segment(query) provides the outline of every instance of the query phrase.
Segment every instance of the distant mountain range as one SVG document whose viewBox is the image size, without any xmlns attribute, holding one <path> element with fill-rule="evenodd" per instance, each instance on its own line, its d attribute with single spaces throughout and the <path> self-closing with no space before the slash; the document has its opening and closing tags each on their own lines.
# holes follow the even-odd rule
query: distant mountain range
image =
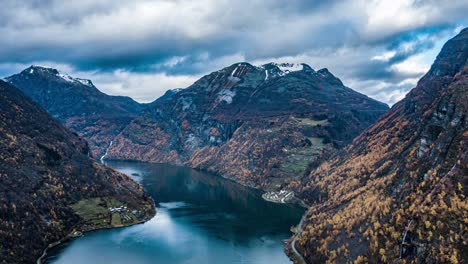
<svg viewBox="0 0 468 264">
<path fill-rule="evenodd" d="M 463 29 L 461 33 L 446 43 L 429 71 L 409 94 L 374 124 L 358 136 L 351 145 L 308 173 L 302 180 L 291 183 L 290 187 L 300 193 L 311 205 L 295 244 L 308 263 L 321 263 L 327 261 L 342 263 L 353 261 L 357 263 L 462 263 L 468 259 L 467 234 L 468 204 L 467 200 L 468 166 L 468 132 L 467 128 L 468 94 L 468 29 Z"/>
<path fill-rule="evenodd" d="M 104 155 L 105 151 L 113 137 L 119 133 L 135 116 L 145 108 L 145 104 L 140 104 L 128 97 L 120 96 L 110 96 L 99 91 L 90 80 L 75 78 L 61 73 L 55 69 L 38 66 L 32 66 L 19 73 L 4 79 L 14 85 L 38 103 L 52 115 L 81 136 L 82 136 L 89 142 L 92 154 L 94 157 L 98 158 Z"/>
<path fill-rule="evenodd" d="M 292 178 L 302 176 L 312 160 L 321 160 L 336 149 L 342 148 L 386 111 L 388 106 L 350 89 L 326 69 L 316 71 L 306 64 L 270 63 L 257 67 L 247 63 L 237 63 L 203 77 L 188 88 L 170 90 L 157 100 L 149 104 L 140 104 L 127 97 L 111 96 L 102 93 L 88 80 L 73 78 L 54 69 L 37 66 L 31 66 L 20 73 L 6 78 L 8 82 L 16 86 L 40 104 L 51 114 L 88 141 L 94 158 L 101 158 L 184 164 L 228 177 L 244 184 L 269 189 L 277 189 Z"/>
<path fill-rule="evenodd" d="M 137 214 L 135 219 L 142 221 L 154 216 L 154 204 L 141 187 L 127 176 L 99 164 L 88 156 L 90 150 L 86 141 L 69 131 L 23 93 L 13 86 L 0 80 L 0 256 L 0 263 L 35 263 L 48 245 L 87 230 L 117 226 L 110 222 L 111 213 L 108 208 L 119 204 L 127 207 L 129 211 L 136 210 Z M 127 225 L 135 222 L 122 222 L 118 220 L 119 225 Z"/>
<path fill-rule="evenodd" d="M 388 110 L 388 106 L 348 88 L 326 69 L 316 71 L 306 64 L 276 64 L 272 63 L 257 67 L 245 62 L 235 64 L 204 76 L 188 88 L 169 93 L 145 110 L 115 137 L 107 155 L 108 159 L 135 160 L 184 164 L 228 177 L 246 185 L 270 189 L 277 188 L 293 177 L 300 177 L 307 169 L 309 162 L 314 159 L 319 159 L 335 149 L 341 148 Z"/>
</svg>

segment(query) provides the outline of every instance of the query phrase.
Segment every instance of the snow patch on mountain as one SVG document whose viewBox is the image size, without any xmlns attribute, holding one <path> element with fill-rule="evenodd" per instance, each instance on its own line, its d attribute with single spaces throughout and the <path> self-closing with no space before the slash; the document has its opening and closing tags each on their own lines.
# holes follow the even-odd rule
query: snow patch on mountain
<svg viewBox="0 0 468 264">
<path fill-rule="evenodd" d="M 219 102 L 224 101 L 228 104 L 231 104 L 234 96 L 236 95 L 236 92 L 231 90 L 225 89 L 223 90 L 221 90 L 218 94 L 218 98 L 217 98 Z"/>
<path fill-rule="evenodd" d="M 43 66 L 33 65 L 26 70 L 22 72 L 24 73 L 31 74 L 41 73 L 54 75 L 64 80 L 65 81 L 72 83 L 79 83 L 90 87 L 94 87 L 91 81 L 87 79 L 75 78 L 74 78 L 67 74 L 59 72 L 59 71 L 53 68 Z"/>
<path fill-rule="evenodd" d="M 74 78 L 74 79 L 82 84 L 86 85 L 87 86 L 92 86 L 92 82 L 89 80 L 88 79 Z"/>
<path fill-rule="evenodd" d="M 182 108 L 183 112 L 184 111 L 188 109 L 192 106 L 192 98 L 188 97 L 182 97 L 178 100 L 181 100 Z"/>
<path fill-rule="evenodd" d="M 242 79 L 238 78 L 240 77 L 228 76 L 228 80 L 231 82 L 235 83 L 240 81 Z"/>
<path fill-rule="evenodd" d="M 75 81 L 72 77 L 66 74 L 58 73 L 57 76 L 58 76 L 65 80 L 65 81 L 74 83 Z"/>
<path fill-rule="evenodd" d="M 230 76 L 235 77 L 235 74 L 239 67 L 239 66 L 243 66 L 241 64 L 239 65 L 232 71 Z"/>
<path fill-rule="evenodd" d="M 292 72 L 296 71 L 300 71 L 304 69 L 304 68 L 303 64 L 285 63 L 281 63 L 277 64 L 276 63 L 272 64 L 279 68 L 282 72 L 286 74 Z"/>
<path fill-rule="evenodd" d="M 93 85 L 91 81 L 90 80 L 78 78 L 74 78 L 67 74 L 65 74 L 58 72 L 57 76 L 68 82 L 74 83 L 78 83 L 82 84 L 86 86 L 92 87 Z"/>
<path fill-rule="evenodd" d="M 265 64 L 257 67 L 258 69 L 266 71 L 265 72 L 265 80 L 276 77 L 280 76 L 284 76 L 290 73 L 294 72 L 307 70 L 311 70 L 310 66 L 306 65 L 307 64 L 289 63 L 272 63 Z"/>
</svg>

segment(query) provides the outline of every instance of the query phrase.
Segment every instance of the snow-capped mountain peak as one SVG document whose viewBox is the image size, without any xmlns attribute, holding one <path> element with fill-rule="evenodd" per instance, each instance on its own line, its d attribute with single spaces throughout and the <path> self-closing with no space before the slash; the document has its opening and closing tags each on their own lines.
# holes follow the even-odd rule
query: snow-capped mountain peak
<svg viewBox="0 0 468 264">
<path fill-rule="evenodd" d="M 72 77 L 69 75 L 65 73 L 63 73 L 53 68 L 43 66 L 33 65 L 23 71 L 22 73 L 25 74 L 29 74 L 33 75 L 35 74 L 51 76 L 55 76 L 64 80 L 65 81 L 72 83 L 79 83 L 85 85 L 89 87 L 94 87 L 93 83 L 89 80 L 88 79 L 76 78 Z"/>
<path fill-rule="evenodd" d="M 279 68 L 282 72 L 286 74 L 292 72 L 296 71 L 300 71 L 304 69 L 304 68 L 303 64 L 291 63 L 273 63 L 273 65 Z"/>
<path fill-rule="evenodd" d="M 310 71 L 314 72 L 314 71 L 309 65 L 302 63 L 278 63 L 270 62 L 272 63 L 265 64 L 260 66 L 259 68 L 265 70 L 265 80 L 269 80 L 267 79 L 280 76 L 284 76 L 288 74 L 293 72 L 306 71 Z"/>
</svg>

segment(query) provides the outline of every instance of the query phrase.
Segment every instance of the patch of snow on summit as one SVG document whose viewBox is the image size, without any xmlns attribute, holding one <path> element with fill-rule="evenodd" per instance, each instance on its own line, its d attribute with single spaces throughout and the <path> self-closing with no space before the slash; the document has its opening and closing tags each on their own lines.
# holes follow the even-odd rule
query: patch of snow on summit
<svg viewBox="0 0 468 264">
<path fill-rule="evenodd" d="M 292 72 L 296 71 L 300 71 L 303 70 L 304 66 L 302 64 L 284 63 L 281 63 L 277 64 L 273 64 L 276 66 L 284 73 L 286 74 Z"/>
</svg>

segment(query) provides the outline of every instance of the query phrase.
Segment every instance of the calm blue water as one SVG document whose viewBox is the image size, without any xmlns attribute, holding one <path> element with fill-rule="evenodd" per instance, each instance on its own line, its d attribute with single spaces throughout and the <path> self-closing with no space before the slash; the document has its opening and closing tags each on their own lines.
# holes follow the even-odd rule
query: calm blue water
<svg viewBox="0 0 468 264">
<path fill-rule="evenodd" d="M 146 223 L 125 228 L 95 231 L 56 248 L 47 258 L 47 263 L 87 264 L 96 263 L 127 263 L 137 264 L 156 263 L 165 264 L 192 263 L 196 264 L 211 263 L 272 263 L 291 263 L 283 252 L 283 240 L 290 237 L 290 227 L 297 224 L 300 220 L 303 209 L 295 206 L 271 203 L 263 200 L 260 192 L 240 185 L 222 178 L 187 168 L 168 165 L 124 162 L 109 162 L 108 165 L 131 176 L 142 185 L 155 200 L 157 207 L 157 215 Z"/>
</svg>

